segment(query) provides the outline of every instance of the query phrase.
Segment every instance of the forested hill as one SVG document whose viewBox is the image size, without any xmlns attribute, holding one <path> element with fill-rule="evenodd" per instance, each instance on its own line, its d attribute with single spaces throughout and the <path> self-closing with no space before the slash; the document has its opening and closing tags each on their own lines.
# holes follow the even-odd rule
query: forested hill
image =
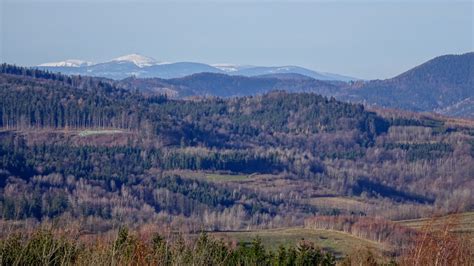
<svg viewBox="0 0 474 266">
<path fill-rule="evenodd" d="M 464 103 L 468 102 L 471 103 L 474 99 L 474 53 L 468 53 L 460 55 L 447 55 L 438 57 L 431 60 L 393 78 L 385 80 L 379 80 L 355 84 L 351 91 L 347 91 L 346 95 L 340 97 L 341 99 L 364 102 L 380 106 L 413 111 L 421 111 L 428 112 L 432 111 L 444 114 L 469 117 L 474 117 L 473 109 Z"/>
<path fill-rule="evenodd" d="M 460 55 L 445 55 L 433 59 L 393 78 L 384 80 L 360 81 L 351 83 L 330 81 L 321 81 L 299 75 L 281 74 L 267 75 L 259 77 L 228 76 L 224 74 L 208 73 L 202 73 L 180 78 L 167 80 L 154 78 L 146 79 L 129 78 L 118 82 L 119 86 L 130 89 L 137 89 L 149 93 L 166 94 L 175 98 L 181 98 L 189 96 L 218 96 L 223 97 L 257 95 L 274 90 L 284 90 L 290 92 L 312 92 L 330 97 L 333 96 L 342 101 L 356 102 L 383 107 L 421 112 L 434 112 L 452 116 L 474 118 L 473 104 L 474 100 L 474 52 Z"/>
<path fill-rule="evenodd" d="M 112 83 L 93 78 L 57 75 L 37 70 L 30 70 L 3 65 L 1 78 L 1 100 L 2 107 L 0 125 L 8 128 L 23 127 L 51 127 L 55 128 L 70 127 L 74 128 L 89 127 L 110 127 L 134 130 L 140 130 L 146 124 L 151 125 L 153 133 L 158 134 L 165 131 L 172 131 L 171 136 L 195 137 L 202 143 L 236 137 L 255 136 L 268 131 L 301 134 L 323 132 L 359 130 L 361 136 L 372 137 L 387 130 L 388 125 L 384 120 L 372 113 L 365 111 L 362 105 L 344 103 L 313 94 L 290 94 L 283 92 L 274 92 L 262 96 L 238 98 L 226 100 L 216 99 L 204 99 L 195 101 L 169 100 L 165 96 L 151 97 L 144 97 L 135 92 L 114 87 Z"/>
<path fill-rule="evenodd" d="M 16 220 L 41 222 L 56 219 L 70 223 L 77 220 L 79 228 L 93 232 L 111 230 L 116 224 L 128 224 L 136 227 L 148 224 L 172 225 L 182 230 L 228 230 L 303 225 L 304 219 L 316 214 L 375 215 L 393 219 L 413 218 L 430 211 L 472 210 L 472 177 L 474 173 L 474 126 L 468 122 L 449 121 L 432 117 L 368 111 L 360 104 L 346 103 L 311 93 L 293 93 L 275 91 L 259 95 L 224 99 L 212 97 L 189 100 L 170 99 L 164 96 L 144 95 L 136 90 L 124 89 L 107 79 L 61 75 L 3 64 L 0 68 L 0 213 L 4 221 Z M 337 204 L 341 201 L 354 200 L 351 204 Z"/>
<path fill-rule="evenodd" d="M 275 90 L 283 90 L 289 92 L 313 92 L 319 94 L 328 96 L 335 95 L 340 91 L 340 87 L 334 82 L 316 80 L 312 78 L 300 75 L 280 74 L 250 77 L 240 76 L 233 76 L 224 74 L 212 73 L 198 73 L 186 77 L 170 79 L 166 80 L 157 78 L 152 78 L 144 79 L 131 77 L 117 82 L 117 85 L 122 88 L 139 90 L 145 93 L 158 94 L 165 94 L 175 98 L 183 98 L 191 96 L 209 96 L 224 97 L 247 96 L 263 94 Z"/>
<path fill-rule="evenodd" d="M 318 80 L 298 74 L 284 73 L 250 77 L 230 75 L 219 73 L 198 73 L 188 76 L 170 79 L 129 77 L 122 80 L 113 80 L 102 78 L 89 78 L 75 79 L 75 82 L 94 81 L 111 84 L 117 87 L 133 91 L 137 90 L 147 95 L 166 95 L 171 98 L 180 99 L 190 97 L 216 96 L 221 97 L 236 97 L 260 95 L 275 90 L 283 90 L 287 92 L 311 92 L 329 97 L 333 97 L 342 101 L 360 103 L 381 107 L 420 112 L 433 112 L 445 115 L 457 117 L 474 118 L 474 52 L 458 55 L 445 55 L 433 59 L 391 79 L 353 82 L 327 81 Z M 62 76 L 67 80 L 67 76 Z"/>
</svg>

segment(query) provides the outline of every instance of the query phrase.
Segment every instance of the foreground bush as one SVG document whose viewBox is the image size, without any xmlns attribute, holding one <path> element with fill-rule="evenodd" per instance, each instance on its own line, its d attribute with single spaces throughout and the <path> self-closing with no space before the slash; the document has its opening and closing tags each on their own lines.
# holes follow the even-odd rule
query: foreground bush
<svg viewBox="0 0 474 266">
<path fill-rule="evenodd" d="M 413 265 L 434 265 L 439 266 L 462 265 L 474 265 L 474 255 L 472 245 L 472 240 L 468 234 L 456 233 L 455 230 L 459 223 L 459 218 L 456 214 L 443 219 L 432 219 L 424 225 L 421 231 L 414 240 L 413 246 L 407 250 L 400 260 L 400 264 L 408 266 Z"/>
<path fill-rule="evenodd" d="M 232 246 L 222 241 L 209 237 L 206 233 L 202 233 L 195 241 L 186 241 L 182 236 L 178 236 L 172 241 L 164 238 L 158 234 L 154 234 L 149 241 L 144 240 L 129 232 L 127 228 L 121 228 L 112 242 L 99 238 L 92 242 L 86 244 L 76 239 L 56 235 L 51 231 L 40 230 L 31 235 L 25 236 L 16 234 L 0 241 L 0 265 L 336 265 L 335 258 L 331 253 L 324 252 L 312 243 L 305 241 L 300 242 L 296 247 L 280 247 L 276 253 L 266 249 L 259 238 L 255 238 L 251 244 L 245 245 Z"/>
</svg>

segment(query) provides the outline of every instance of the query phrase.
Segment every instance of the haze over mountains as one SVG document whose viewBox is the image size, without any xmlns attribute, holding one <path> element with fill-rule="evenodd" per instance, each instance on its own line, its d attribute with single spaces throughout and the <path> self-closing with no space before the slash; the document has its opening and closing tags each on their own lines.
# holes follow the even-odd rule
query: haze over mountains
<svg viewBox="0 0 474 266">
<path fill-rule="evenodd" d="M 440 56 L 390 79 L 382 80 L 348 82 L 320 80 L 299 74 L 289 73 L 279 73 L 248 77 L 242 76 L 233 76 L 217 73 L 200 73 L 181 78 L 169 79 L 168 80 L 155 78 L 146 79 L 128 78 L 119 82 L 120 86 L 129 89 L 137 89 L 149 93 L 165 94 L 175 98 L 181 98 L 191 96 L 209 96 L 228 97 L 254 95 L 274 90 L 284 90 L 290 92 L 312 92 L 345 101 L 363 103 L 367 105 L 419 112 L 434 112 L 449 116 L 474 118 L 474 52 L 460 55 L 450 55 Z"/>
<path fill-rule="evenodd" d="M 133 76 L 144 78 L 149 78 L 153 77 L 162 78 L 176 78 L 203 72 L 227 74 L 231 75 L 252 76 L 275 74 L 295 73 L 321 80 L 333 80 L 344 81 L 359 80 L 356 78 L 331 73 L 319 72 L 296 66 L 273 66 L 275 67 L 226 64 L 216 64 L 210 65 L 202 63 L 190 62 L 160 62 L 152 58 L 137 54 L 131 54 L 115 58 L 107 62 L 95 63 L 75 59 L 71 59 L 59 62 L 46 63 L 38 65 L 40 69 L 64 73 L 62 74 L 85 75 L 103 77 L 114 79 L 121 79 Z"/>
<path fill-rule="evenodd" d="M 181 98 L 193 96 L 206 96 L 229 97 L 256 95 L 275 90 L 282 90 L 290 92 L 312 92 L 344 101 L 362 103 L 373 106 L 419 112 L 433 112 L 449 116 L 469 118 L 474 118 L 474 52 L 458 55 L 449 55 L 439 56 L 390 79 L 365 81 L 334 74 L 322 73 L 295 66 L 281 67 L 268 67 L 238 66 L 227 64 L 210 65 L 190 62 L 167 63 L 159 62 L 151 58 L 142 56 L 136 54 L 120 57 L 108 62 L 96 64 L 79 60 L 69 60 L 61 62 L 42 64 L 39 68 L 55 72 L 103 77 L 116 79 L 117 86 L 128 89 L 136 89 L 149 94 L 165 94 L 173 98 Z"/>
</svg>

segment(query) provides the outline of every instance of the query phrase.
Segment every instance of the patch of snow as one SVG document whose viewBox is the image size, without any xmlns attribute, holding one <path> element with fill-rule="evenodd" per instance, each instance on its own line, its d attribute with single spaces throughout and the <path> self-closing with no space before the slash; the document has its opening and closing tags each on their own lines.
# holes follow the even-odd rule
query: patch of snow
<svg viewBox="0 0 474 266">
<path fill-rule="evenodd" d="M 234 72 L 238 71 L 238 67 L 234 65 L 230 64 L 226 64 L 224 63 L 222 64 L 214 64 L 210 65 L 212 66 L 226 72 Z"/>
<path fill-rule="evenodd" d="M 279 67 L 274 71 L 291 71 L 289 70 L 293 68 L 289 67 Z"/>
<path fill-rule="evenodd" d="M 212 64 L 211 66 L 219 69 L 225 72 L 236 72 L 244 68 L 248 67 L 250 66 L 243 66 L 234 64 L 226 63 L 220 63 L 216 64 Z"/>
<path fill-rule="evenodd" d="M 168 62 L 164 61 L 166 62 L 158 62 L 154 65 L 165 65 L 172 64 L 175 62 Z"/>
<path fill-rule="evenodd" d="M 37 66 L 48 67 L 79 67 L 90 66 L 94 64 L 91 62 L 75 59 L 68 59 L 68 60 L 56 62 L 44 63 Z"/>
</svg>

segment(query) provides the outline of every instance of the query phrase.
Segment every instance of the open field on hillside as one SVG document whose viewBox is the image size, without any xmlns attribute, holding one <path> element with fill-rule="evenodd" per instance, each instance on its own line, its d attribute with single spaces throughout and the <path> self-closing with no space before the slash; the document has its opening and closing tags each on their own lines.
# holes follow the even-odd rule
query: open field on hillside
<svg viewBox="0 0 474 266">
<path fill-rule="evenodd" d="M 343 256 L 350 253 L 355 250 L 360 249 L 369 249 L 377 253 L 381 253 L 384 251 L 382 244 L 360 238 L 341 232 L 326 230 L 316 230 L 300 228 L 285 228 L 283 229 L 275 229 L 252 231 L 217 232 L 211 234 L 212 236 L 226 240 L 234 240 L 240 243 L 251 243 L 253 239 L 258 235 L 261 239 L 263 244 L 270 249 L 275 250 L 281 245 L 285 246 L 296 245 L 299 241 L 304 240 L 311 241 L 324 250 L 334 252 L 339 257 Z"/>
<path fill-rule="evenodd" d="M 86 130 L 80 131 L 78 132 L 79 136 L 84 137 L 94 135 L 101 135 L 112 134 L 123 133 L 123 130 L 112 129 L 110 130 Z"/>
<path fill-rule="evenodd" d="M 249 185 L 249 186 L 262 188 L 262 186 L 269 183 L 269 182 L 277 180 L 280 176 L 268 174 L 260 174 L 256 173 L 250 174 L 235 173 L 227 171 L 228 172 L 222 172 L 209 170 L 209 171 L 178 170 L 174 169 L 175 170 L 167 170 L 163 173 L 170 174 L 175 174 L 185 178 L 196 179 L 218 183 L 238 183 L 242 185 Z"/>
<path fill-rule="evenodd" d="M 195 179 L 220 183 L 225 182 L 233 182 L 248 181 L 254 179 L 257 175 L 249 174 L 244 174 L 225 172 L 201 171 L 183 170 L 179 170 L 173 169 L 175 170 L 166 170 L 165 173 L 168 174 L 173 174 L 181 176 L 185 178 Z"/>
<path fill-rule="evenodd" d="M 448 221 L 452 222 L 455 226 L 454 231 L 456 232 L 469 234 L 474 239 L 474 212 L 466 212 L 459 214 L 451 215 L 433 219 L 427 218 L 408 220 L 402 220 L 397 222 L 405 226 L 417 229 L 420 229 L 427 226 L 431 223 L 435 226 L 439 226 L 444 224 Z"/>
<path fill-rule="evenodd" d="M 316 197 L 308 199 L 308 204 L 317 207 L 324 207 L 328 208 L 345 210 L 350 211 L 366 211 L 370 206 L 370 204 L 360 201 L 355 198 L 341 197 Z"/>
<path fill-rule="evenodd" d="M 210 181 L 218 182 L 233 181 L 238 181 L 245 180 L 251 177 L 253 175 L 248 175 L 230 174 L 206 174 L 206 178 Z"/>
<path fill-rule="evenodd" d="M 52 127 L 16 129 L 0 128 L 0 134 L 4 136 L 10 136 L 17 135 L 27 140 L 28 145 L 66 145 L 89 146 L 96 145 L 105 147 L 130 145 L 132 143 L 137 143 L 138 134 L 129 130 L 114 128 L 101 129 L 97 128 L 64 128 L 60 129 Z"/>
</svg>

